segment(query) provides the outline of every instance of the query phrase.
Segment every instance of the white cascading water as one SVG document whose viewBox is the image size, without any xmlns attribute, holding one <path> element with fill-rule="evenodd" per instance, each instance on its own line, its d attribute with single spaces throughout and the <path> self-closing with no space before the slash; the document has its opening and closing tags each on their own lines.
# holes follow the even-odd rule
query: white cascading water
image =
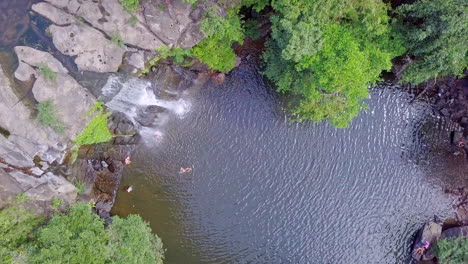
<svg viewBox="0 0 468 264">
<path fill-rule="evenodd" d="M 126 78 L 115 76 L 110 76 L 107 81 L 106 85 L 103 87 L 102 94 L 99 99 L 108 103 L 104 104 L 111 110 L 123 113 L 139 128 L 141 134 L 145 139 L 145 135 L 150 136 L 162 136 L 163 134 L 161 130 L 163 125 L 168 121 L 171 113 L 182 119 L 189 110 L 190 106 L 189 102 L 181 98 L 176 100 L 166 100 L 158 98 L 154 92 L 155 88 L 155 84 L 147 80 L 135 78 Z M 163 109 L 161 112 L 157 113 L 157 117 L 149 123 L 147 122 L 141 122 L 142 114 L 140 113 L 145 113 L 146 109 L 150 109 L 152 107 Z"/>
</svg>

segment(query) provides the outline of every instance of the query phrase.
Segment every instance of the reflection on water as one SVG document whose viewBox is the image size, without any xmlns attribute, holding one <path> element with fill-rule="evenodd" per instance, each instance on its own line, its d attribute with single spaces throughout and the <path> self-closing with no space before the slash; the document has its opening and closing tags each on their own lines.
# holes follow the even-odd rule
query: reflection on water
<svg viewBox="0 0 468 264">
<path fill-rule="evenodd" d="M 449 177 L 458 182 L 467 171 L 465 160 L 458 160 L 450 163 L 453 168 L 447 169 L 447 160 L 453 159 L 448 150 L 442 148 L 453 124 L 429 117 L 430 111 L 425 105 L 409 104 L 410 96 L 396 89 L 382 88 L 375 89 L 369 102 L 369 110 L 358 117 L 348 129 L 336 129 L 327 124 L 289 123 L 278 106 L 278 100 L 255 71 L 247 67 L 235 71 L 222 87 L 208 87 L 197 96 L 186 98 L 192 105 L 191 111 L 183 118 L 174 117 L 162 132 L 162 138 L 145 140 L 132 159 L 134 163 L 126 170 L 122 189 L 127 185 L 134 185 L 133 193 L 120 192 L 114 210 L 116 214 L 138 213 L 151 223 L 153 230 L 161 236 L 167 248 L 167 263 L 407 263 L 413 233 L 426 221 L 437 215 L 444 217 L 450 214 L 450 198 L 444 194 L 444 181 Z M 178 174 L 180 167 L 194 167 L 192 173 Z"/>
</svg>

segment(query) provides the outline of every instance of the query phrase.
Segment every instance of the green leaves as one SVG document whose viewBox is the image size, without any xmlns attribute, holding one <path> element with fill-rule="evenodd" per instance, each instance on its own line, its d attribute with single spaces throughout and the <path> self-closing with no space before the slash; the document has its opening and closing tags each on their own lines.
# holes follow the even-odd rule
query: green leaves
<svg viewBox="0 0 468 264">
<path fill-rule="evenodd" d="M 242 43 L 244 38 L 244 31 L 242 27 L 242 23 L 236 12 L 232 11 L 227 13 L 226 17 L 221 17 L 213 12 L 209 12 L 201 24 L 201 31 L 205 34 L 206 38 L 192 48 L 192 54 L 202 62 L 207 64 L 211 68 L 223 72 L 228 72 L 234 68 L 236 56 L 232 48 L 233 43 L 237 42 Z"/>
<path fill-rule="evenodd" d="M 104 104 L 101 102 L 97 102 L 93 108 L 88 112 L 87 116 L 94 114 L 96 114 L 85 127 L 82 132 L 78 135 L 74 141 L 76 143 L 79 145 L 86 145 L 102 143 L 107 142 L 112 139 L 113 135 L 109 130 L 107 125 L 108 123 L 108 117 L 111 115 L 105 111 L 102 106 Z"/>
<path fill-rule="evenodd" d="M 120 263 L 145 264 L 150 263 L 163 264 L 164 252 L 162 242 L 157 236 L 152 234 L 149 225 L 136 215 L 130 215 L 126 220 L 118 217 L 113 217 L 113 222 L 106 231 L 102 219 L 91 211 L 91 204 L 77 203 L 71 206 L 67 214 L 62 214 L 57 210 L 49 222 L 44 222 L 42 218 L 26 210 L 22 205 L 15 203 L 4 209 L 0 210 L 0 263 L 12 263 L 19 255 L 26 263 L 39 264 L 45 263 L 52 264 L 66 263 L 75 264 L 87 263 L 91 264 Z M 42 224 L 42 228 L 37 229 Z"/>
<path fill-rule="evenodd" d="M 403 81 L 417 84 L 428 80 L 434 78 L 450 75 L 462 75 L 463 71 L 468 65 L 468 14 L 465 0 L 420 0 L 410 5 L 403 5 L 398 8 L 397 13 L 400 22 L 399 28 L 403 35 L 410 54 L 416 57 L 415 62 L 409 66 L 403 76 Z"/>
<path fill-rule="evenodd" d="M 387 7 L 383 2 L 370 0 L 360 1 L 296 1 L 292 2 L 279 0 L 271 2 L 274 8 L 279 8 L 278 13 L 272 18 L 273 28 L 272 39 L 268 43 L 268 49 L 263 56 L 266 63 L 265 75 L 276 83 L 279 92 L 289 92 L 299 96 L 300 100 L 292 109 L 292 113 L 298 116 L 297 120 L 312 120 L 316 122 L 328 120 L 337 127 L 346 127 L 365 105 L 362 101 L 368 97 L 368 87 L 377 81 L 382 70 L 390 70 L 392 58 L 403 53 L 404 49 L 398 37 L 393 35 L 387 14 Z M 316 10 L 324 10 L 317 14 Z"/>
<path fill-rule="evenodd" d="M 457 238 L 452 238 L 440 240 L 437 242 L 435 251 L 438 259 L 441 264 L 461 264 L 468 263 L 468 238 L 464 237 L 459 237 Z"/>
</svg>

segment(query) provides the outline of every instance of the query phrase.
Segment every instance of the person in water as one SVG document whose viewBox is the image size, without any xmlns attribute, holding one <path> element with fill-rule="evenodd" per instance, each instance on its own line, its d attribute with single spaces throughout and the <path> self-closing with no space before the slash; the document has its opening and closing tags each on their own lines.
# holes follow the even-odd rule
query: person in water
<svg viewBox="0 0 468 264">
<path fill-rule="evenodd" d="M 181 166 L 179 173 L 184 173 L 193 171 L 191 170 L 193 169 L 189 167 L 187 168 L 182 168 Z"/>
</svg>

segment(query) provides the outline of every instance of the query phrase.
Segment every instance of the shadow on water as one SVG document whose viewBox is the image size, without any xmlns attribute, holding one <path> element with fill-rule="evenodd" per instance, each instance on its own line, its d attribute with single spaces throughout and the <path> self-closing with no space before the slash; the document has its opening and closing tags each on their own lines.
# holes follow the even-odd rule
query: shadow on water
<svg viewBox="0 0 468 264">
<path fill-rule="evenodd" d="M 123 215 L 138 213 L 151 223 L 153 230 L 161 236 L 167 248 L 167 263 L 408 263 L 413 233 L 436 214 L 443 218 L 451 214 L 451 198 L 443 192 L 451 183 L 459 185 L 467 173 L 466 160 L 454 158 L 447 141 L 454 124 L 433 117 L 427 104 L 408 104 L 412 97 L 396 88 L 382 86 L 372 90 L 368 111 L 357 117 L 347 129 L 336 129 L 325 123 L 289 123 L 279 105 L 277 97 L 253 67 L 244 66 L 230 74 L 225 83 L 218 87 L 207 86 L 200 93 L 188 98 L 192 105 L 191 112 L 183 117 L 171 119 L 160 139 L 146 138 L 132 158 L 134 162 L 125 172 L 122 189 L 129 185 L 135 186 L 133 193 L 119 192 L 113 213 Z M 192 173 L 179 173 L 180 167 L 193 167 Z"/>
</svg>

